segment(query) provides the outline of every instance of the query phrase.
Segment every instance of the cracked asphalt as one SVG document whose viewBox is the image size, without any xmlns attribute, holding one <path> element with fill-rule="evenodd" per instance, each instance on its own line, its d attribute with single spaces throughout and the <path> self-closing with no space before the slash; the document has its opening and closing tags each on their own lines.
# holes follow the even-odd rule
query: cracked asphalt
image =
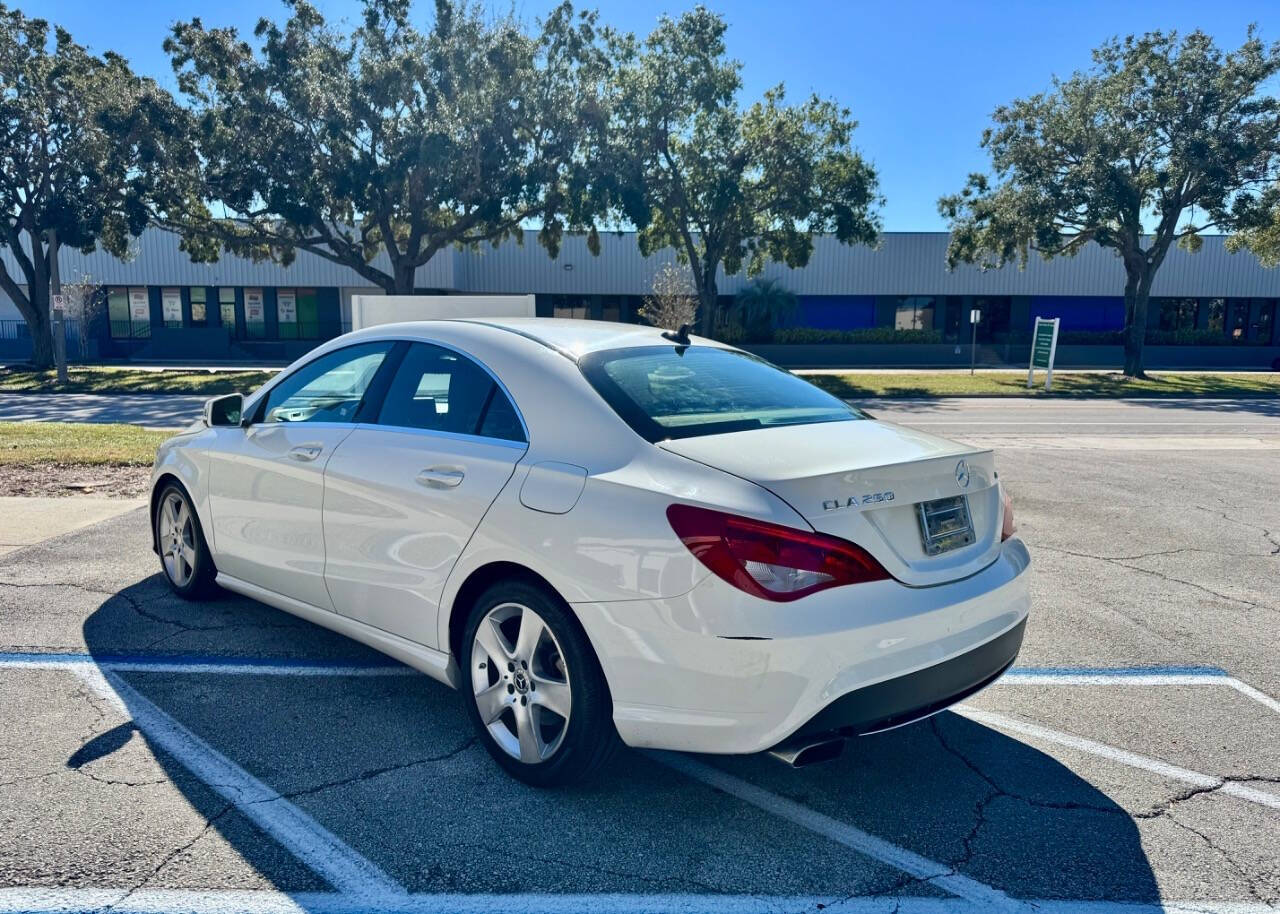
<svg viewBox="0 0 1280 914">
<path fill-rule="evenodd" d="M 598 782 L 571 790 L 535 792 L 501 775 L 472 737 L 459 696 L 423 677 L 234 675 L 134 670 L 119 675 L 158 709 L 300 809 L 412 893 L 665 893 L 819 897 L 946 898 L 945 890 L 776 813 L 672 769 L 658 756 L 628 750 Z M 1280 798 L 1280 713 L 1224 684 L 1045 684 L 1008 682 L 967 702 L 978 710 L 1093 742 L 1076 746 L 1011 732 L 954 712 L 851 744 L 838 762 L 792 771 L 765 757 L 697 758 L 697 762 L 1020 899 L 1222 902 L 1280 906 L 1280 807 L 1243 799 L 1228 784 Z M 1012 447 L 997 456 L 1034 561 L 1033 612 L 1019 666 L 1034 668 L 1217 667 L 1274 699 L 1280 688 L 1280 450 L 1199 447 L 1183 449 Z M 0 887 L 327 891 L 326 881 L 134 726 L 129 716 L 63 669 L 0 669 Z M 237 596 L 191 605 L 170 597 L 149 551 L 145 515 L 139 511 L 0 557 L 0 651 L 370 662 L 374 653 L 309 624 Z M 1250 413 L 1250 436 L 1280 435 L 1280 418 Z M 1097 743 L 1155 763 L 1151 770 L 1097 754 Z M 950 433 L 980 441 L 991 429 L 959 425 Z M 1190 784 L 1180 770 L 1206 776 Z"/>
</svg>

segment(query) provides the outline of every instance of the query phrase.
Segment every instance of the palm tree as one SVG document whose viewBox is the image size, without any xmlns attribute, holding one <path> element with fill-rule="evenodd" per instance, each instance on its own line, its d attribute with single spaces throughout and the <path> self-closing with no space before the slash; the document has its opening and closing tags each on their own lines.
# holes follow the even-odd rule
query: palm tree
<svg viewBox="0 0 1280 914">
<path fill-rule="evenodd" d="M 730 319 L 739 323 L 744 328 L 748 341 L 766 341 L 771 338 L 775 329 L 793 315 L 798 305 L 797 296 L 774 279 L 760 278 L 753 281 L 736 294 L 729 312 Z"/>
</svg>

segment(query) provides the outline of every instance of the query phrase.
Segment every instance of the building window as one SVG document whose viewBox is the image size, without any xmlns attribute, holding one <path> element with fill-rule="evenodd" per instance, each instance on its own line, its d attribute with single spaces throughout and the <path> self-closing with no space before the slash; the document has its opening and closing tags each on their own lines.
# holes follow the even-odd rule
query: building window
<svg viewBox="0 0 1280 914">
<path fill-rule="evenodd" d="M 975 297 L 969 310 L 978 310 L 980 314 L 976 337 L 980 340 L 993 340 L 1002 341 L 1007 340 L 1011 327 L 1012 298 L 1008 297 Z M 964 316 L 964 322 L 967 330 L 970 321 L 967 312 Z"/>
<path fill-rule="evenodd" d="M 1272 343 L 1275 318 L 1276 300 L 1260 300 L 1258 304 L 1258 311 L 1257 316 L 1251 327 L 1251 340 L 1261 343 Z"/>
<path fill-rule="evenodd" d="M 112 338 L 121 339 L 150 338 L 150 307 L 148 291 L 143 287 L 113 287 L 108 289 L 108 314 L 110 334 Z"/>
<path fill-rule="evenodd" d="M 261 339 L 266 336 L 265 325 L 265 310 L 263 288 L 245 288 L 244 293 L 244 305 L 246 336 L 250 339 Z"/>
<path fill-rule="evenodd" d="M 552 316 L 558 318 L 568 318 L 585 319 L 590 316 L 590 308 L 584 296 L 557 295 L 552 297 L 553 312 Z"/>
<path fill-rule="evenodd" d="M 1207 318 L 1206 329 L 1220 334 L 1224 331 L 1226 316 L 1226 299 L 1220 298 L 1207 299 Z"/>
<path fill-rule="evenodd" d="M 201 326 L 207 324 L 207 303 L 206 296 L 207 292 L 204 287 L 192 287 L 188 290 L 191 308 L 191 324 Z"/>
<path fill-rule="evenodd" d="M 1229 299 L 1227 334 L 1234 340 L 1244 340 L 1248 329 L 1251 299 Z"/>
<path fill-rule="evenodd" d="M 177 288 L 164 288 L 161 295 L 163 321 L 165 328 L 180 329 L 183 325 L 181 291 Z"/>
<path fill-rule="evenodd" d="M 601 320 L 615 322 L 620 322 L 623 320 L 624 308 L 624 300 L 622 296 L 603 296 L 601 302 Z"/>
<path fill-rule="evenodd" d="M 1199 301 L 1194 298 L 1164 298 L 1159 300 L 1159 325 L 1161 331 L 1174 331 L 1195 330 L 1197 323 Z"/>
<path fill-rule="evenodd" d="M 237 326 L 235 306 L 235 289 L 228 287 L 221 287 L 218 292 L 219 304 L 220 323 L 235 335 Z"/>
<path fill-rule="evenodd" d="M 295 339 L 299 338 L 297 299 L 296 291 L 292 289 L 277 289 L 277 307 L 278 335 L 280 339 Z"/>
<path fill-rule="evenodd" d="M 902 330 L 930 330 L 934 328 L 936 301 L 935 297 L 917 296 L 896 298 L 895 329 Z"/>
</svg>

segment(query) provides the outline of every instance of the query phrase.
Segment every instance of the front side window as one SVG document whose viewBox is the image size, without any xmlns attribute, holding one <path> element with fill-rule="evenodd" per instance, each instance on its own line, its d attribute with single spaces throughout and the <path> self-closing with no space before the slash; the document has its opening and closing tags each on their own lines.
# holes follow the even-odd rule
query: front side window
<svg viewBox="0 0 1280 914">
<path fill-rule="evenodd" d="M 864 419 L 862 412 L 792 374 L 758 358 L 740 352 L 709 347 L 677 347 L 657 346 L 600 351 L 588 354 L 578 364 L 591 385 L 636 432 L 651 442 L 780 426 Z"/>
<path fill-rule="evenodd" d="M 388 340 L 347 347 L 327 354 L 303 366 L 271 390 L 259 410 L 257 421 L 270 423 L 287 422 L 353 422 L 376 372 L 394 344 Z"/>
<path fill-rule="evenodd" d="M 451 350 L 425 343 L 412 343 L 406 353 L 387 391 L 376 421 L 381 425 L 492 437 L 523 442 L 525 438 L 522 427 L 512 404 L 490 375 L 467 357 Z"/>
</svg>

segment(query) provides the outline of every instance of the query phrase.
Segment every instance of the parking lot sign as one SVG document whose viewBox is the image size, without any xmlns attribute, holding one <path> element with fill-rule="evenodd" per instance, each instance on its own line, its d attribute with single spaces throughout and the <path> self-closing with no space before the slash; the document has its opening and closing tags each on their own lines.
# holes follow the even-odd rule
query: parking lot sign
<svg viewBox="0 0 1280 914">
<path fill-rule="evenodd" d="M 1053 366 L 1060 322 L 1059 318 L 1048 319 L 1037 317 L 1034 328 L 1027 384 L 1028 389 L 1032 387 L 1034 382 L 1034 372 L 1038 367 L 1046 370 L 1045 391 L 1051 390 Z"/>
</svg>

